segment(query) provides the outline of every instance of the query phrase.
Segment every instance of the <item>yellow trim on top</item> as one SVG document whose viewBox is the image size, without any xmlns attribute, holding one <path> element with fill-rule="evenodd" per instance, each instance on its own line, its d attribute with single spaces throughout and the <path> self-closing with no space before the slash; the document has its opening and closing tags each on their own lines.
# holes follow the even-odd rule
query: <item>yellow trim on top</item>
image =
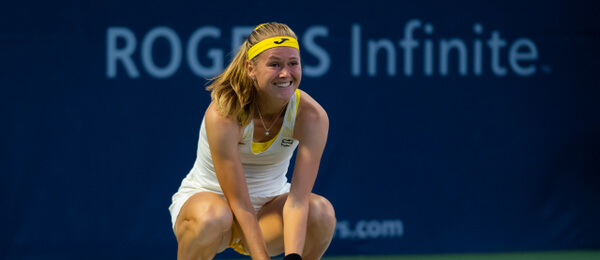
<svg viewBox="0 0 600 260">
<path fill-rule="evenodd" d="M 267 150 L 277 138 L 279 134 L 279 131 L 276 136 L 270 140 L 266 142 L 252 142 L 252 151 L 255 153 L 261 153 Z"/>
<path fill-rule="evenodd" d="M 297 115 L 299 105 L 300 103 L 300 90 L 298 89 L 297 88 L 295 92 L 296 94 L 296 113 Z"/>
<path fill-rule="evenodd" d="M 277 138 L 281 129 L 272 139 L 266 142 L 252 142 L 251 148 L 253 153 L 261 153 L 267 150 L 273 143 Z M 296 113 L 297 115 L 299 105 L 300 97 L 300 91 L 298 88 L 295 92 L 296 96 Z"/>
</svg>

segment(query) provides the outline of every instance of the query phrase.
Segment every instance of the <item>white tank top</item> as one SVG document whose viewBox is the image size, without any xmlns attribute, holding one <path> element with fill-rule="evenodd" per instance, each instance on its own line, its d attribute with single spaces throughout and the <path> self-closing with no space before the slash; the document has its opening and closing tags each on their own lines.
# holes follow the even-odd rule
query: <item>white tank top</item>
<svg viewBox="0 0 600 260">
<path fill-rule="evenodd" d="M 286 176 L 292 155 L 298 144 L 298 140 L 293 138 L 293 132 L 300 95 L 300 91 L 296 89 L 296 93 L 289 101 L 282 126 L 278 134 L 268 148 L 262 152 L 255 153 L 252 149 L 252 144 L 254 124 L 250 123 L 244 130 L 243 137 L 238 147 L 240 157 L 247 183 L 250 197 L 267 197 L 276 196 L 289 191 L 289 184 Z M 178 193 L 180 192 L 201 191 L 211 191 L 219 194 L 223 194 L 222 190 L 217 179 L 207 139 L 204 118 L 201 127 L 196 161 L 192 169 L 183 181 Z"/>
</svg>

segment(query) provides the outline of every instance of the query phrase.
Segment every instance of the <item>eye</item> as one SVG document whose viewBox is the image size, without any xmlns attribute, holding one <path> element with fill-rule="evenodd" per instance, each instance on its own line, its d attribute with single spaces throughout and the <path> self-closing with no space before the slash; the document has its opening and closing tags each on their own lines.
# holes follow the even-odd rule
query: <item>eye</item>
<svg viewBox="0 0 600 260">
<path fill-rule="evenodd" d="M 289 66 L 295 66 L 299 64 L 297 61 L 294 61 L 290 62 Z"/>
<path fill-rule="evenodd" d="M 273 63 L 269 63 L 268 66 L 271 67 L 279 67 L 279 64 L 275 62 L 271 62 Z"/>
</svg>

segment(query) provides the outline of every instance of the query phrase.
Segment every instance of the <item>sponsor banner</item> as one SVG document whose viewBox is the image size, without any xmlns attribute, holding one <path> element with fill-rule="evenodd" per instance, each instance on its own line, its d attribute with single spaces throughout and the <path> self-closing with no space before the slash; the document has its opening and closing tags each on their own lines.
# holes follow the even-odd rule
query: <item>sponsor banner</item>
<svg viewBox="0 0 600 260">
<path fill-rule="evenodd" d="M 375 77 L 380 74 L 390 77 L 421 75 L 428 77 L 449 75 L 450 71 L 457 71 L 460 76 L 482 76 L 484 70 L 495 76 L 502 77 L 512 74 L 524 77 L 535 75 L 539 69 L 546 73 L 551 73 L 551 64 L 537 64 L 539 55 L 536 43 L 528 37 L 520 37 L 510 41 L 503 37 L 498 29 L 484 34 L 484 26 L 477 21 L 472 25 L 473 35 L 468 35 L 469 41 L 456 37 L 451 38 L 435 39 L 433 24 L 416 19 L 412 19 L 393 31 L 400 31 L 399 39 L 386 38 L 366 39 L 362 37 L 363 25 L 356 23 L 344 25 L 350 30 L 350 38 L 343 45 L 351 50 L 346 59 L 338 62 L 350 64 L 348 76 L 357 77 Z M 139 40 L 130 28 L 119 26 L 106 28 L 106 74 L 109 79 L 118 77 L 117 67 L 122 66 L 124 77 L 139 78 L 141 69 L 150 76 L 156 78 L 166 78 L 174 76 L 180 68 L 186 67 L 195 75 L 201 78 L 216 76 L 226 65 L 226 48 L 206 48 L 202 43 L 208 39 L 221 39 L 225 33 L 221 28 L 214 26 L 203 26 L 196 29 L 186 42 L 182 42 L 182 37 L 173 29 L 167 26 L 157 26 L 151 29 Z M 302 55 L 313 57 L 317 64 L 306 64 L 303 69 L 303 75 L 309 77 L 325 77 L 332 68 L 331 51 L 320 45 L 316 41 L 329 41 L 330 27 L 322 25 L 308 25 L 307 29 L 299 36 L 302 41 Z M 230 30 L 226 30 L 231 40 L 230 53 L 236 53 L 248 34 L 253 30 L 253 26 L 233 26 Z M 168 63 L 160 66 L 155 63 L 153 48 L 157 41 L 168 43 L 163 50 L 168 56 Z M 140 53 L 141 66 L 136 64 L 133 53 Z M 208 58 L 210 65 L 203 65 L 198 56 Z M 415 63 L 423 63 L 423 68 L 416 68 Z M 465 34 L 469 30 L 461 29 L 458 33 Z M 123 41 L 122 47 L 118 46 L 117 41 Z M 200 49 L 206 53 L 197 53 Z M 378 68 L 378 64 L 383 64 L 382 68 Z M 484 55 L 487 62 L 483 63 Z M 421 39 L 414 34 L 420 34 Z M 423 59 L 415 62 L 416 58 Z"/>
</svg>

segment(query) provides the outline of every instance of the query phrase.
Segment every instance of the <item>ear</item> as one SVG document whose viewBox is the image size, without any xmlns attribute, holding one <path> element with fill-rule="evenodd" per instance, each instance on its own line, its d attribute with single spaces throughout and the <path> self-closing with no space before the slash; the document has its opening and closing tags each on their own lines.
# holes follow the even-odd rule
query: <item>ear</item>
<svg viewBox="0 0 600 260">
<path fill-rule="evenodd" d="M 255 76 L 255 69 L 254 65 L 252 61 L 246 60 L 245 63 L 246 70 L 248 75 L 250 78 L 254 78 Z"/>
</svg>

